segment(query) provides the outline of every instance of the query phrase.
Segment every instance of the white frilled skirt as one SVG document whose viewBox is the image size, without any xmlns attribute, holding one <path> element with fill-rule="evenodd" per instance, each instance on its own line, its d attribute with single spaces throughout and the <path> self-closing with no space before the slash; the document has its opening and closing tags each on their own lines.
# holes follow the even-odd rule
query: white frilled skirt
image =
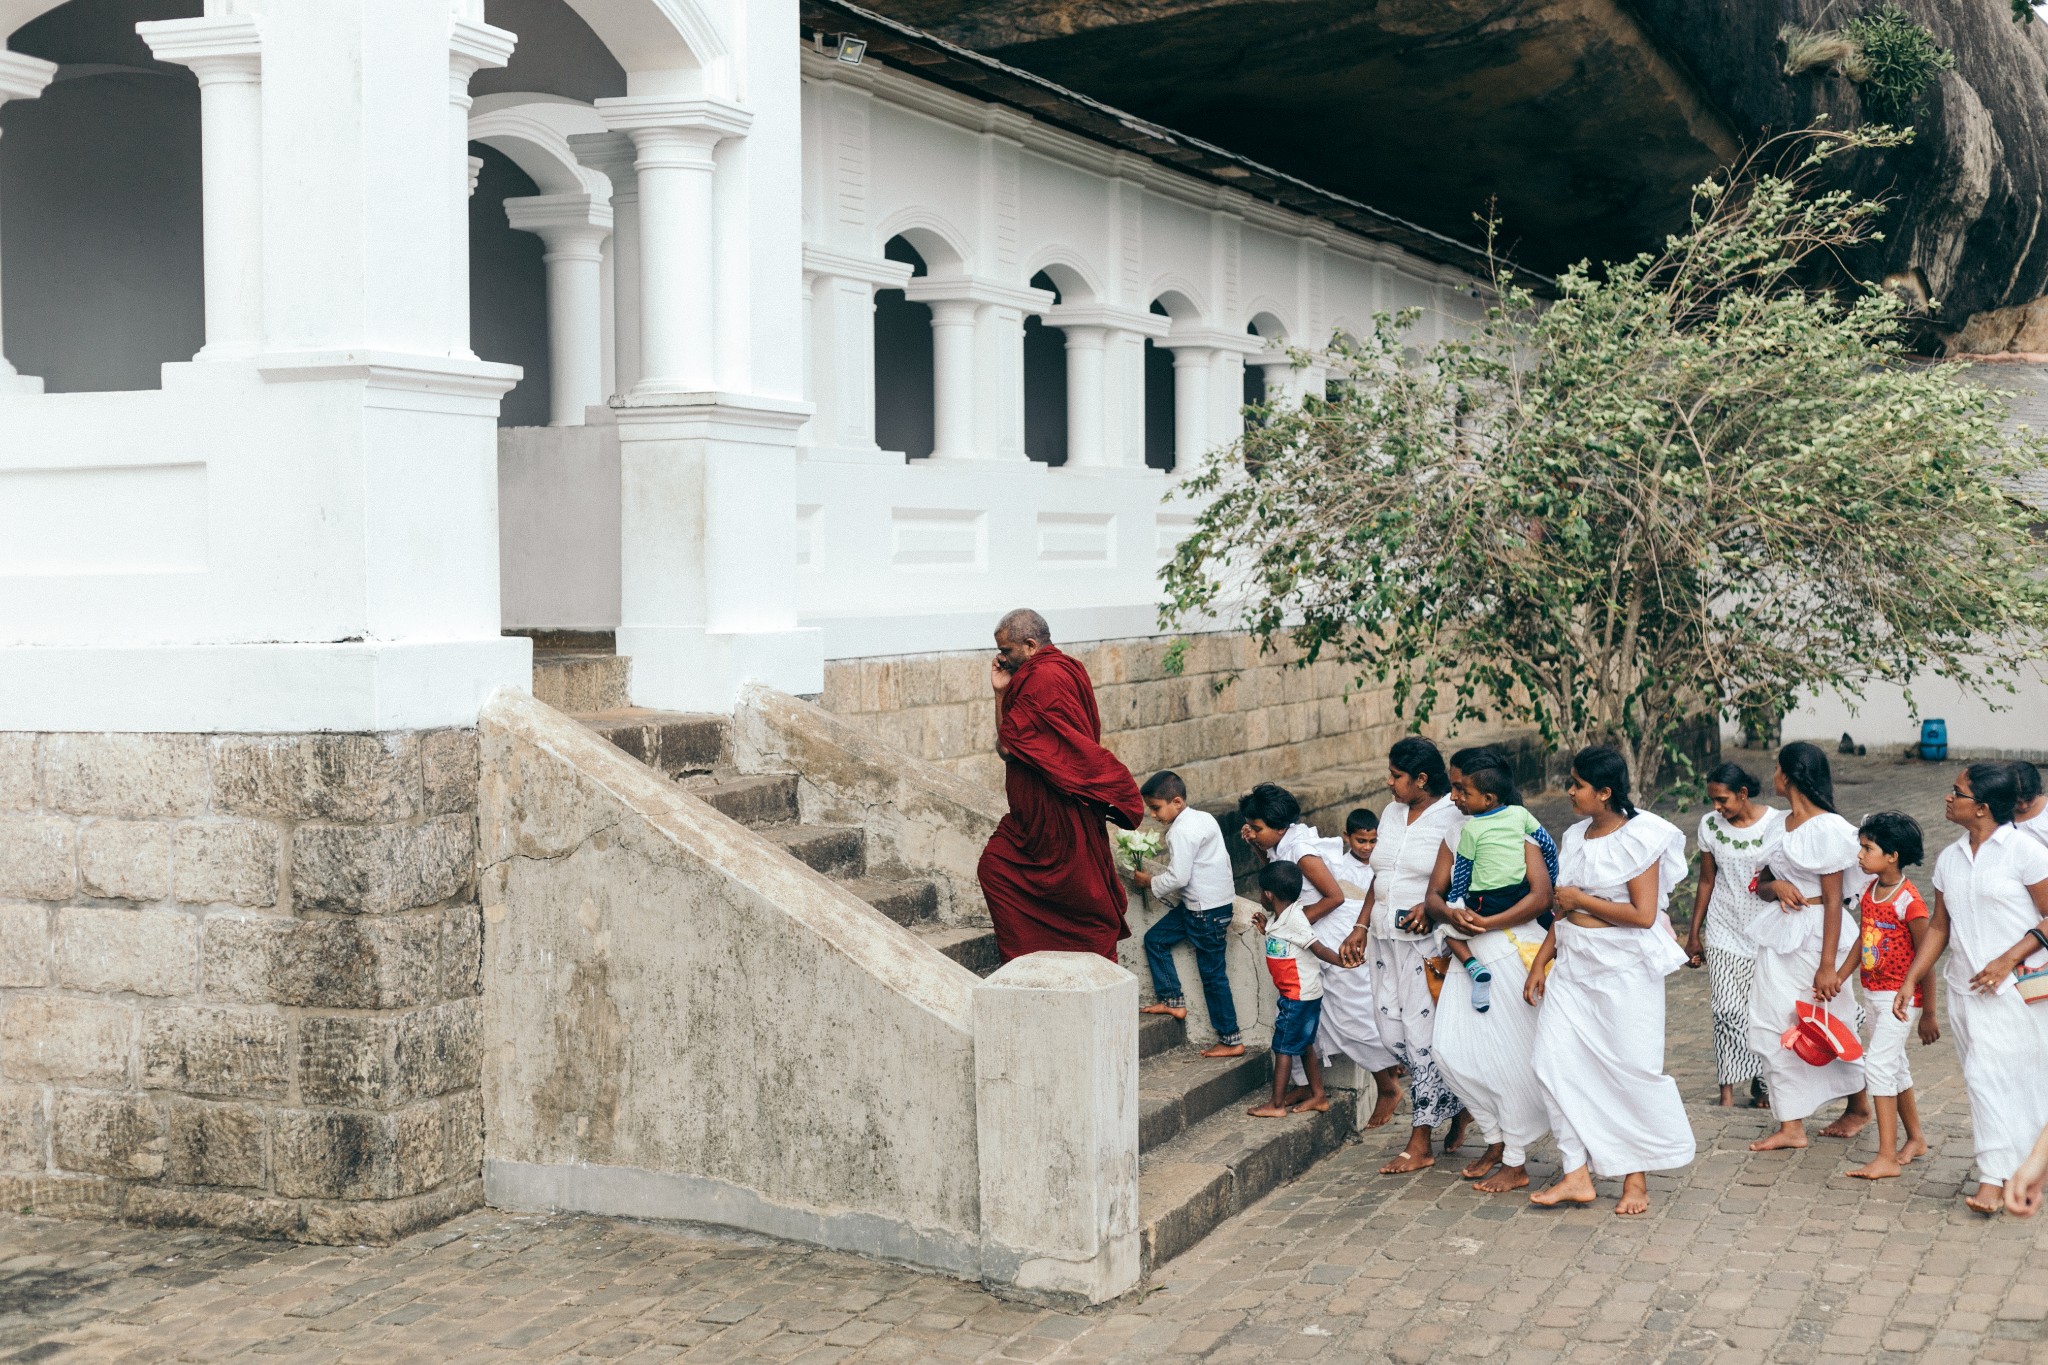
<svg viewBox="0 0 2048 1365">
<path fill-rule="evenodd" d="M 1820 906 L 1789 914 L 1772 906 L 1758 913 L 1753 935 L 1757 941 L 1754 975 L 1751 983 L 1748 1042 L 1764 1061 L 1771 1111 L 1778 1122 L 1804 1120 L 1831 1100 L 1856 1093 L 1865 1087 L 1862 1063 L 1837 1061 L 1816 1068 L 1779 1043 L 1780 1036 L 1792 1025 L 1796 1001 L 1814 1002 L 1812 983 L 1820 964 Z M 1847 987 L 1828 1008 L 1855 1026 L 1859 1016 L 1852 987 Z M 1845 913 L 1837 952 L 1844 952 L 1858 931 Z"/>
<path fill-rule="evenodd" d="M 1947 989 L 1948 1011 L 1970 1102 L 1978 1180 L 2001 1185 L 2010 1178 L 2048 1123 L 2048 1003 L 2029 1005 L 2010 987 L 1987 997 L 1950 982 Z"/>
<path fill-rule="evenodd" d="M 1586 928 L 1560 920 L 1555 964 L 1539 1012 L 1533 1062 L 1565 1171 L 1589 1164 L 1594 1175 L 1605 1178 L 1682 1167 L 1693 1160 L 1696 1148 L 1677 1083 L 1663 1073 L 1665 1030 L 1665 975 L 1685 957 L 1663 929 Z"/>
<path fill-rule="evenodd" d="M 1550 1131 L 1548 1111 L 1532 1064 L 1539 1012 L 1522 997 L 1527 973 L 1513 939 L 1506 932 L 1489 932 L 1470 940 L 1473 957 L 1492 974 L 1489 1011 L 1480 1014 L 1470 1006 L 1471 980 L 1465 971 L 1456 967 L 1447 973 L 1436 1018 L 1435 1055 L 1443 1077 L 1474 1117 L 1484 1142 L 1503 1144 L 1505 1165 L 1522 1166 L 1529 1148 Z M 1527 927 L 1519 932 L 1541 934 Z"/>
</svg>

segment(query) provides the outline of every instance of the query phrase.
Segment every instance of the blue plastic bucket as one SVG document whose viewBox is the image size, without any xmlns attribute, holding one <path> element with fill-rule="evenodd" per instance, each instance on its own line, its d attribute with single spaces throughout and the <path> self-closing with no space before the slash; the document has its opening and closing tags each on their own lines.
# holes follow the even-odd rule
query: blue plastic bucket
<svg viewBox="0 0 2048 1365">
<path fill-rule="evenodd" d="M 1919 745 L 1920 758 L 1927 761 L 1941 761 L 1947 757 L 1948 739 L 1945 719 L 1923 719 Z"/>
</svg>

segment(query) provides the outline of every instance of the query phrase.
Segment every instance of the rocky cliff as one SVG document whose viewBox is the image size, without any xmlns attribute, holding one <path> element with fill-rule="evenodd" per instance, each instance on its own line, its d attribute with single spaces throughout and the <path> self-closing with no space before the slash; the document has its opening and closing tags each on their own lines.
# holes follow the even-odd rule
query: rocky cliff
<svg viewBox="0 0 2048 1365">
<path fill-rule="evenodd" d="M 1823 117 L 1839 127 L 1871 118 L 1867 89 L 1827 64 L 1788 76 L 1781 29 L 1828 30 L 1878 6 L 1873 0 L 1276 0 L 876 0 L 893 16 L 1429 226 L 1470 239 L 1488 203 L 1497 203 L 1512 251 L 1538 269 L 1634 252 L 1682 222 L 1690 186 L 1749 141 Z M 1926 301 L 1929 342 L 1967 351 L 2048 351 L 2048 247 L 2041 221 L 2048 189 L 2048 23 L 2013 24 L 2007 0 L 1901 0 L 1956 62 L 1934 78 L 1911 113 L 1918 135 L 1912 145 L 1844 169 L 1856 189 L 1892 198 L 1885 241 L 1851 266 Z"/>
</svg>

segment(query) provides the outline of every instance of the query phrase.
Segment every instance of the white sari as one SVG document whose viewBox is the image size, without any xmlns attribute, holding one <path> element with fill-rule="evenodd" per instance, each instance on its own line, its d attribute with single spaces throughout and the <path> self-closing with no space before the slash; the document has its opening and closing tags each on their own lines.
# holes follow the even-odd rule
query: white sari
<svg viewBox="0 0 2048 1365">
<path fill-rule="evenodd" d="M 1594 1176 L 1608 1178 L 1685 1166 L 1697 1150 L 1677 1084 L 1664 1072 L 1665 978 L 1688 961 L 1662 908 L 1686 871 L 1684 833 L 1650 812 L 1638 812 L 1619 829 L 1597 839 L 1586 838 L 1590 818 L 1568 829 L 1560 846 L 1559 885 L 1577 887 L 1597 899 L 1627 903 L 1629 881 L 1651 867 L 1658 869 L 1658 916 L 1647 929 L 1616 926 L 1588 929 L 1559 918 L 1554 967 L 1539 1011 L 1534 1063 L 1565 1172 L 1589 1165 Z"/>
<path fill-rule="evenodd" d="M 1772 1113 L 1780 1122 L 1803 1120 L 1831 1100 L 1859 1092 L 1865 1085 L 1861 1062 L 1834 1061 L 1815 1068 L 1779 1042 L 1793 1023 L 1796 1002 L 1814 1002 L 1813 980 L 1820 966 L 1824 915 L 1833 914 L 1840 920 L 1836 960 L 1859 940 L 1860 926 L 1846 906 L 1854 905 L 1870 877 L 1859 869 L 1857 829 L 1840 815 L 1822 811 L 1791 831 L 1780 830 L 1766 846 L 1763 859 L 1776 878 L 1792 883 L 1806 899 L 1819 896 L 1823 874 L 1842 873 L 1843 906 L 1808 905 L 1789 913 L 1771 900 L 1750 921 L 1749 934 L 1756 947 L 1755 972 L 1751 986 L 1748 1043 L 1763 1059 Z M 1829 1009 L 1854 1027 L 1858 1021 L 1851 976 Z"/>
</svg>

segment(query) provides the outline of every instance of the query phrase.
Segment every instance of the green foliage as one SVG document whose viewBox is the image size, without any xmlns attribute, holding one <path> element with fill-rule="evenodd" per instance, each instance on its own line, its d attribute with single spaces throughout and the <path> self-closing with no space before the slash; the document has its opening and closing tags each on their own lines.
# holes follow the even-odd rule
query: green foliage
<svg viewBox="0 0 2048 1365">
<path fill-rule="evenodd" d="M 1801 694 L 1934 674 L 1979 692 L 2004 687 L 2024 660 L 2048 656 L 2048 550 L 2028 533 L 2039 514 L 2006 495 L 2016 477 L 2048 467 L 2048 445 L 2002 430 L 2003 397 L 1902 350 L 1900 300 L 1873 285 L 1817 291 L 1805 281 L 1875 233 L 1880 204 L 1820 187 L 1826 161 L 1842 152 L 1900 144 L 1906 133 L 1813 131 L 1778 140 L 1698 188 L 1690 229 L 1629 262 L 1568 270 L 1544 307 L 1500 268 L 1484 317 L 1419 359 L 1403 351 L 1419 313 L 1377 317 L 1370 335 L 1342 352 L 1354 379 L 1327 399 L 1278 408 L 1189 482 L 1207 507 L 1164 570 L 1163 624 L 1227 616 L 1272 650 L 1280 639 L 1357 667 L 1359 682 L 1390 682 L 1405 717 L 1531 723 L 1558 750 L 1600 740 L 1623 744 L 1646 790 L 1657 786 L 1675 729 L 1691 717 L 1776 718 Z"/>
<path fill-rule="evenodd" d="M 1187 652 L 1191 642 L 1187 636 L 1178 636 L 1170 642 L 1162 658 L 1162 670 L 1165 675 L 1172 677 L 1179 677 L 1184 673 Z"/>
<path fill-rule="evenodd" d="M 2031 0 L 2011 0 L 2012 20 L 2016 23 L 2033 23 L 2035 16 Z"/>
<path fill-rule="evenodd" d="M 1914 106 L 1939 73 L 1955 68 L 1955 53 L 1939 46 L 1929 31 L 1895 3 L 1888 3 L 1843 25 L 1841 33 L 1858 47 L 1868 74 L 1857 78 L 1864 105 L 1879 123 L 1907 122 Z"/>
</svg>

